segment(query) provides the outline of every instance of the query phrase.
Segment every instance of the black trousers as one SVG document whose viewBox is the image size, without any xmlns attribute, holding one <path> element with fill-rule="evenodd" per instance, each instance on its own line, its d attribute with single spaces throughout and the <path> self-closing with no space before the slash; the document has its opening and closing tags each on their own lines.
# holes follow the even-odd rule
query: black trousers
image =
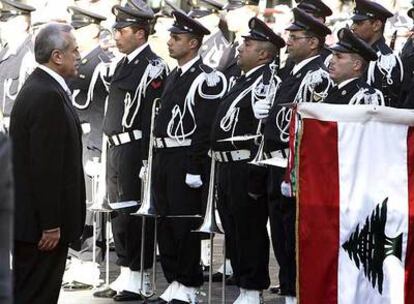
<svg viewBox="0 0 414 304">
<path fill-rule="evenodd" d="M 142 165 L 141 152 L 141 141 L 134 141 L 129 143 L 118 146 L 110 147 L 107 154 L 107 189 L 110 203 L 130 201 L 136 201 L 140 204 L 141 194 L 141 180 L 138 175 Z M 129 215 L 137 210 L 139 206 L 124 208 L 118 209 L 111 213 L 111 220 L 118 265 L 128 267 L 134 271 L 140 270 L 141 226 L 142 221 L 141 217 Z M 154 223 L 154 219 L 146 219 L 146 231 L 144 264 L 146 269 L 151 267 L 153 259 Z"/>
<path fill-rule="evenodd" d="M 142 165 L 141 152 L 141 145 L 140 141 L 134 141 L 123 145 L 110 147 L 107 152 L 106 175 L 108 196 L 110 203 L 135 200 L 133 201 L 139 201 L 141 196 L 141 181 L 139 177 L 139 173 Z"/>
<path fill-rule="evenodd" d="M 14 244 L 13 267 L 14 279 L 14 304 L 52 304 L 57 303 L 61 287 L 62 279 L 65 268 L 66 259 L 68 250 L 68 245 L 58 245 L 55 250 L 46 252 L 37 250 L 37 244 L 15 241 Z"/>
<path fill-rule="evenodd" d="M 279 271 L 279 278 L 281 293 L 284 295 L 294 296 L 296 293 L 296 274 L 295 231 L 296 207 L 296 202 L 295 198 L 287 198 L 281 194 L 280 186 L 282 182 L 285 171 L 285 169 L 276 167 L 270 167 L 269 171 L 268 188 L 268 198 L 269 216 L 271 232 L 272 243 L 275 256 L 280 268 Z"/>
<path fill-rule="evenodd" d="M 226 238 L 226 246 L 230 247 L 230 258 L 234 273 L 237 285 L 242 288 L 257 290 L 267 289 L 270 284 L 268 267 L 269 261 L 269 240 L 266 228 L 268 214 L 267 213 L 266 196 L 264 195 L 255 200 L 248 195 L 249 183 L 249 165 L 245 162 L 231 162 L 219 164 L 218 208 L 225 232 Z"/>
<path fill-rule="evenodd" d="M 117 257 L 117 265 L 127 267 L 134 271 L 140 271 L 141 247 L 142 217 L 130 215 L 138 210 L 138 206 L 119 209 L 111 213 L 111 219 L 113 235 Z M 154 239 L 154 234 L 155 220 L 152 218 L 146 217 L 145 232 L 144 261 L 144 269 L 148 269 L 152 267 L 153 261 Z"/>
<path fill-rule="evenodd" d="M 177 281 L 186 286 L 198 287 L 203 284 L 203 277 L 200 259 L 200 251 L 201 244 L 200 237 L 200 233 L 191 232 L 200 226 L 201 222 L 200 218 L 184 217 L 167 217 L 169 216 L 201 214 L 202 208 L 202 188 L 193 189 L 185 184 L 187 154 L 186 149 L 180 148 L 173 148 L 171 149 L 163 149 L 157 150 L 154 160 L 153 187 L 154 200 L 157 211 L 161 217 L 158 220 L 158 241 L 163 271 L 168 282 Z"/>
</svg>

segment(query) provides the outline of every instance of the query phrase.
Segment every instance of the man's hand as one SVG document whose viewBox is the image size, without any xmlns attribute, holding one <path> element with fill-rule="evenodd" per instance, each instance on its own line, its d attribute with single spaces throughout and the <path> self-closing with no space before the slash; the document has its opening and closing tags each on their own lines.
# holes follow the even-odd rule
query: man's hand
<svg viewBox="0 0 414 304">
<path fill-rule="evenodd" d="M 54 249 L 56 249 L 55 248 L 59 242 L 60 238 L 60 227 L 52 229 L 43 231 L 41 239 L 38 244 L 38 249 L 42 251 L 50 251 Z"/>
<path fill-rule="evenodd" d="M 185 182 L 190 188 L 198 188 L 202 186 L 203 184 L 200 175 L 196 175 L 188 174 L 187 172 Z"/>
<path fill-rule="evenodd" d="M 271 107 L 268 101 L 266 100 L 259 100 L 261 101 L 257 101 L 253 106 L 253 108 L 254 116 L 258 119 L 264 119 L 268 117 L 270 108 Z"/>
</svg>

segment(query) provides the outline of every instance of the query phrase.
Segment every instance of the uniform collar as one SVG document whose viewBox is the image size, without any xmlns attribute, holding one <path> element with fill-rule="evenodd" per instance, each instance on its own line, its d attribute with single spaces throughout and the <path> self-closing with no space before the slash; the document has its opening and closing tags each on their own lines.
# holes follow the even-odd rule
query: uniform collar
<svg viewBox="0 0 414 304">
<path fill-rule="evenodd" d="M 129 63 L 135 59 L 149 44 L 147 41 L 146 43 L 141 46 L 137 48 L 132 52 L 125 57 L 128 59 L 128 63 Z"/>
<path fill-rule="evenodd" d="M 251 75 L 256 71 L 265 65 L 263 64 L 261 65 L 260 65 L 256 67 L 255 67 L 247 72 L 248 73 L 243 74 L 246 76 L 244 77 L 249 77 Z"/>
<path fill-rule="evenodd" d="M 189 61 L 183 65 L 181 66 L 177 66 L 177 68 L 181 69 L 181 75 L 182 75 L 192 67 L 194 63 L 195 63 L 201 58 L 199 55 Z"/>
<path fill-rule="evenodd" d="M 70 91 L 63 77 L 48 67 L 42 64 L 41 63 L 38 67 L 44 71 L 57 81 L 61 87 L 62 87 L 65 92 L 70 92 Z"/>
<path fill-rule="evenodd" d="M 353 77 L 355 78 L 351 78 L 341 82 L 342 83 L 339 83 L 337 87 L 339 88 L 337 89 L 341 89 L 351 82 L 359 78 L 357 77 Z"/>
<path fill-rule="evenodd" d="M 301 62 L 295 65 L 292 70 L 292 74 L 294 75 L 300 71 L 304 66 L 316 58 L 320 56 L 318 55 L 311 57 L 301 61 Z"/>
</svg>

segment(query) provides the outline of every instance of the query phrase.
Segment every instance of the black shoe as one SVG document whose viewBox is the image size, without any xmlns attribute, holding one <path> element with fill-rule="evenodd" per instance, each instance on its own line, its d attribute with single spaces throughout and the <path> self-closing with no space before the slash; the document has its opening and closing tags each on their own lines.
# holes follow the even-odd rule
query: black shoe
<svg viewBox="0 0 414 304">
<path fill-rule="evenodd" d="M 173 304 L 188 304 L 189 302 L 182 301 L 180 300 L 174 299 L 168 303 Z"/>
<path fill-rule="evenodd" d="M 145 303 L 158 304 L 166 304 L 170 303 L 166 301 L 161 298 L 157 297 L 159 298 L 154 299 L 150 300 L 152 299 L 147 300 Z"/>
<path fill-rule="evenodd" d="M 115 291 L 108 287 L 108 288 L 94 292 L 93 295 L 94 297 L 103 298 L 112 298 L 118 293 Z"/>
<path fill-rule="evenodd" d="M 280 285 L 275 285 L 277 286 L 271 286 L 269 289 L 270 293 L 275 294 L 280 294 L 281 292 Z"/>
<path fill-rule="evenodd" d="M 64 291 L 75 291 L 91 289 L 94 287 L 91 285 L 82 283 L 74 281 L 71 281 L 73 282 L 68 283 L 63 286 Z"/>
<path fill-rule="evenodd" d="M 236 285 L 236 281 L 234 277 L 232 276 L 230 276 L 230 277 L 226 279 L 226 286 L 231 286 Z"/>
<path fill-rule="evenodd" d="M 113 300 L 118 302 L 127 301 L 132 301 L 143 300 L 143 297 L 139 294 L 132 292 L 126 291 L 122 291 L 113 297 Z"/>
<path fill-rule="evenodd" d="M 212 282 L 222 282 L 223 278 L 223 274 L 219 272 L 215 272 L 217 273 L 212 274 Z M 209 274 L 204 273 L 203 276 L 204 282 L 208 282 L 209 280 Z M 226 280 L 230 278 L 230 275 L 226 275 Z"/>
</svg>

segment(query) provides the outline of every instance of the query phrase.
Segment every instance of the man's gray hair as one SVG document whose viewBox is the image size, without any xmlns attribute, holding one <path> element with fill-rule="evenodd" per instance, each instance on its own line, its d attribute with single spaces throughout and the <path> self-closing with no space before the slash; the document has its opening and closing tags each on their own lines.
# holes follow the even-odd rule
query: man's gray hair
<svg viewBox="0 0 414 304">
<path fill-rule="evenodd" d="M 63 33 L 69 33 L 73 30 L 72 26 L 66 24 L 52 23 L 43 27 L 38 33 L 35 38 L 34 51 L 36 61 L 40 64 L 43 64 L 48 62 L 53 51 L 53 50 L 58 49 L 65 52 L 69 46 L 69 42 Z"/>
</svg>

